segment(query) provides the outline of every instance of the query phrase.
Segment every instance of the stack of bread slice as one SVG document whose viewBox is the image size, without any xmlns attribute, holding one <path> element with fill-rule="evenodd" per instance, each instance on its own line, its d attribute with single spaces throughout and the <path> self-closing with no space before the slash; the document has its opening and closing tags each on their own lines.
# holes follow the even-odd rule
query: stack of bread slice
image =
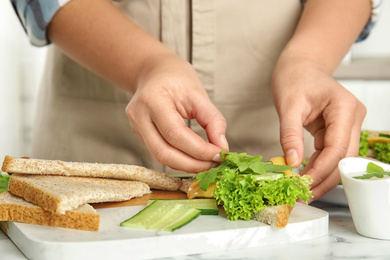
<svg viewBox="0 0 390 260">
<path fill-rule="evenodd" d="M 2 171 L 10 174 L 8 191 L 0 194 L 0 221 L 11 221 L 84 230 L 95 231 L 99 229 L 100 216 L 89 203 L 124 201 L 151 193 L 151 189 L 156 189 L 174 191 L 179 189 L 182 183 L 180 179 L 171 177 L 164 173 L 139 166 L 131 165 L 70 162 L 24 158 L 17 158 L 6 156 L 2 166 Z"/>
</svg>

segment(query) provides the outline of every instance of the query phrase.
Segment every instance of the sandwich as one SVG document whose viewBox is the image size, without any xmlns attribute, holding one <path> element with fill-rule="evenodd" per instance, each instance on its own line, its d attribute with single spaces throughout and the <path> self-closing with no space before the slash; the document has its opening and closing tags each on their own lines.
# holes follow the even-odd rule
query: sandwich
<svg viewBox="0 0 390 260">
<path fill-rule="evenodd" d="M 105 179 L 99 178 L 54 176 L 46 175 L 26 175 L 14 173 L 9 178 L 8 191 L 5 191 L 0 194 L 0 221 L 11 221 L 49 226 L 68 228 L 91 231 L 95 231 L 99 230 L 100 217 L 96 210 L 89 203 L 107 202 L 128 200 L 151 193 L 149 186 L 144 183 L 135 181 Z"/>
<path fill-rule="evenodd" d="M 313 197 L 309 186 L 312 182 L 311 176 L 305 175 L 300 176 L 292 171 L 293 167 L 287 166 L 284 157 L 276 157 L 267 162 L 262 161 L 262 156 L 251 156 L 245 153 L 223 152 L 222 150 L 221 155 L 223 161 L 218 167 L 199 173 L 187 191 L 187 197 L 191 199 L 196 198 L 215 198 L 218 204 L 224 208 L 228 219 L 233 220 L 244 219 L 242 220 L 254 219 L 268 224 L 275 227 L 282 228 L 286 226 L 291 212 L 297 201 L 301 200 L 307 203 L 308 199 Z"/>
<path fill-rule="evenodd" d="M 386 163 L 390 163 L 390 131 L 379 131 L 363 130 L 361 132 L 360 139 L 359 152 L 359 156 L 373 158 Z"/>
<path fill-rule="evenodd" d="M 99 229 L 100 217 L 96 211 L 91 205 L 85 204 L 76 209 L 68 211 L 64 214 L 56 214 L 45 210 L 40 207 L 28 202 L 22 198 L 15 195 L 8 191 L 5 191 L 0 194 L 0 221 L 11 221 L 48 226 L 67 228 L 89 231 L 96 231 Z"/>
<path fill-rule="evenodd" d="M 48 160 L 24 158 L 17 158 L 9 156 L 5 156 L 1 170 L 10 174 L 15 173 L 38 175 L 54 175 L 80 177 L 89 177 L 115 179 L 138 181 L 148 184 L 150 188 L 154 189 L 174 191 L 178 190 L 181 184 L 181 180 L 178 178 L 170 177 L 165 173 L 146 168 L 141 166 L 121 164 L 107 164 L 97 163 L 75 162 L 68 162 L 57 160 Z"/>
<path fill-rule="evenodd" d="M 76 209 L 85 204 L 90 203 L 125 201 L 151 193 L 149 186 L 144 183 L 135 181 L 119 180 L 97 178 L 85 177 L 72 177 L 58 176 L 36 175 L 12 174 L 9 181 L 9 191 L 40 207 L 45 210 L 57 214 L 65 214 L 67 211 Z"/>
<path fill-rule="evenodd" d="M 17 158 L 6 156 L 1 170 L 10 174 L 2 174 L 1 183 L 0 206 L 0 221 L 13 221 L 43 225 L 94 231 L 99 229 L 99 215 L 89 203 L 124 201 L 143 196 L 151 193 L 151 187 L 167 190 L 177 190 L 182 184 L 180 179 L 171 177 L 163 173 L 142 167 L 130 165 L 106 164 L 80 163 L 22 158 Z"/>
</svg>

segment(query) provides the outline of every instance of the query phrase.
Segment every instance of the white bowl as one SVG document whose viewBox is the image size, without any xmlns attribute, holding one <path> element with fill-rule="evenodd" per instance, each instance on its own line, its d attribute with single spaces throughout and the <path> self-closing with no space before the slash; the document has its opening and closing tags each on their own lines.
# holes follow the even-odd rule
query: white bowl
<svg viewBox="0 0 390 260">
<path fill-rule="evenodd" d="M 390 240 L 390 178 L 371 180 L 354 179 L 353 176 L 362 175 L 362 172 L 366 172 L 366 169 L 369 162 L 372 162 L 380 166 L 386 171 L 390 171 L 390 165 L 376 161 L 362 158 L 350 157 L 341 160 L 338 165 L 346 196 L 348 201 L 348 205 L 351 212 L 354 225 L 358 233 L 364 236 L 373 238 Z"/>
</svg>

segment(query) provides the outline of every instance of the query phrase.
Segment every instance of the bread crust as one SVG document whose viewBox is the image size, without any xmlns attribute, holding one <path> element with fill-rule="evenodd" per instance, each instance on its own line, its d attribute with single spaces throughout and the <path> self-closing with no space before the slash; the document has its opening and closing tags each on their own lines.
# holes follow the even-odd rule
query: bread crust
<svg viewBox="0 0 390 260">
<path fill-rule="evenodd" d="M 172 191 L 178 190 L 181 184 L 181 179 L 168 176 L 167 174 L 140 166 L 133 165 L 119 164 L 86 163 L 82 162 L 68 162 L 57 160 L 48 160 L 24 158 L 16 158 L 7 155 L 4 159 L 2 167 L 2 171 L 12 174 L 17 173 L 23 174 L 48 175 L 73 176 L 80 177 L 91 177 L 115 179 L 139 181 L 148 184 L 152 189 L 156 189 Z"/>
<path fill-rule="evenodd" d="M 187 193 L 190 186 L 194 181 L 194 179 L 190 178 L 188 179 L 182 179 L 182 183 L 179 189 L 181 191 L 185 193 Z"/>
<path fill-rule="evenodd" d="M 149 186 L 141 182 L 122 180 L 117 180 L 97 178 L 79 177 L 52 176 L 42 175 L 33 175 L 11 174 L 9 182 L 9 191 L 18 196 L 22 197 L 26 200 L 48 211 L 58 214 L 63 214 L 67 211 L 75 209 L 84 204 L 89 203 L 123 201 L 142 196 L 151 193 Z"/>
<path fill-rule="evenodd" d="M 95 231 L 99 230 L 100 218 L 99 214 L 90 205 L 86 204 L 75 210 L 68 211 L 62 215 L 52 213 L 44 210 L 40 207 L 28 202 L 21 198 L 14 195 L 11 192 L 7 191 L 0 194 L 0 221 L 11 221 L 48 226 L 76 229 L 80 230 Z"/>
<path fill-rule="evenodd" d="M 293 209 L 294 208 L 288 205 L 276 205 L 274 206 L 268 206 L 259 212 L 253 214 L 252 218 L 256 220 L 270 225 L 277 228 L 284 228 L 288 223 L 290 214 Z"/>
</svg>

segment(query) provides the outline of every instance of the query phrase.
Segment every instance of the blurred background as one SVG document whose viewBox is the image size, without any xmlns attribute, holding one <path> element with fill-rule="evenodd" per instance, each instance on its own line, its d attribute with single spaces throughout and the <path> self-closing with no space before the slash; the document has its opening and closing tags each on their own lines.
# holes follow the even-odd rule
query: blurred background
<svg viewBox="0 0 390 260">
<path fill-rule="evenodd" d="M 5 155 L 18 156 L 29 156 L 32 130 L 32 125 L 34 118 L 35 103 L 41 75 L 43 71 L 46 52 L 46 47 L 34 47 L 30 45 L 19 21 L 13 10 L 9 0 L 1 0 L 0 5 L 0 128 L 0 161 Z M 368 113 L 363 125 L 363 129 L 382 130 L 390 130 L 390 5 L 390 1 L 383 1 L 379 20 L 368 39 L 363 42 L 354 45 L 335 74 L 334 77 L 366 105 Z"/>
</svg>

